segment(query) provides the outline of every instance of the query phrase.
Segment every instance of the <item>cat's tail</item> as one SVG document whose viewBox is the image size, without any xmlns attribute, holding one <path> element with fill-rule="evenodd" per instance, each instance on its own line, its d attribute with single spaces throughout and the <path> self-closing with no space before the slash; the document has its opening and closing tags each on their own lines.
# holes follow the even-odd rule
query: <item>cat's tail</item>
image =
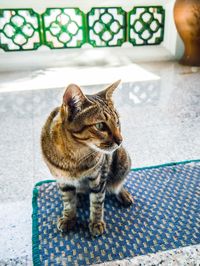
<svg viewBox="0 0 200 266">
<path fill-rule="evenodd" d="M 50 128 L 53 120 L 59 112 L 60 111 L 60 107 L 58 107 L 54 109 L 50 114 L 44 126 L 45 127 L 48 132 Z"/>
<path fill-rule="evenodd" d="M 54 109 L 50 114 L 43 127 L 41 137 L 41 141 L 44 137 L 46 138 L 50 137 L 50 130 L 52 123 L 53 120 L 59 112 L 60 111 L 60 107 L 58 107 Z"/>
</svg>

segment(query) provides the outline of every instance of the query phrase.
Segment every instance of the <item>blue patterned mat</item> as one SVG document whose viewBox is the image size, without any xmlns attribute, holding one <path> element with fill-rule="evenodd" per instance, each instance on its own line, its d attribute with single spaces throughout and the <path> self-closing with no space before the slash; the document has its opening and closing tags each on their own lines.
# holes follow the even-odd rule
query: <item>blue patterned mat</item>
<svg viewBox="0 0 200 266">
<path fill-rule="evenodd" d="M 33 257 L 34 265 L 42 266 L 43 265 L 87 265 L 152 253 L 163 250 L 167 250 L 200 243 L 200 162 L 192 162 L 190 163 L 182 163 L 149 168 L 139 169 L 130 173 L 126 185 L 128 189 L 134 196 L 134 204 L 128 209 L 121 207 L 111 195 L 107 197 L 105 203 L 105 219 L 107 226 L 107 232 L 103 236 L 96 238 L 91 237 L 88 230 L 89 206 L 89 201 L 87 195 L 78 210 L 78 224 L 74 231 L 64 235 L 58 231 L 56 226 L 57 218 L 61 215 L 62 209 L 62 203 L 56 182 L 47 181 L 38 183 L 34 189 L 33 198 Z"/>
</svg>

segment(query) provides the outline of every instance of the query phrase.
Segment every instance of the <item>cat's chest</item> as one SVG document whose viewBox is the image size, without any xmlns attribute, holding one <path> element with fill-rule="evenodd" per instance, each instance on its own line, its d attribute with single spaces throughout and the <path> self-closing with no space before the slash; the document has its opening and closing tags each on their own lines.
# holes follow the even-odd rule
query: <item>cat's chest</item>
<svg viewBox="0 0 200 266">
<path fill-rule="evenodd" d="M 75 164 L 69 165 L 69 163 L 64 167 L 58 167 L 57 165 L 53 165 L 49 160 L 45 159 L 46 162 L 50 170 L 52 175 L 56 178 L 58 182 L 64 183 L 78 187 L 82 184 L 86 182 L 84 181 L 88 178 L 86 177 L 91 177 L 96 176 L 99 172 L 104 162 L 104 158 L 99 157 L 97 160 L 93 160 L 81 164 Z"/>
</svg>

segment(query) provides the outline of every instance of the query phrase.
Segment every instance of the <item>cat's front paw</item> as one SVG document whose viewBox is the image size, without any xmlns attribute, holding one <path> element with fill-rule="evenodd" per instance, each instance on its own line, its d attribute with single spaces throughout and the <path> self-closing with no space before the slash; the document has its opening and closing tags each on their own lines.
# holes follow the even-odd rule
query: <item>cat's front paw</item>
<svg viewBox="0 0 200 266">
<path fill-rule="evenodd" d="M 90 222 L 89 225 L 89 229 L 91 234 L 96 237 L 101 235 L 105 232 L 106 228 L 106 225 L 104 221 L 99 221 L 101 222 Z"/>
<path fill-rule="evenodd" d="M 74 228 L 76 224 L 76 218 L 69 219 L 65 217 L 60 217 L 57 222 L 57 226 L 58 230 L 65 233 Z"/>
</svg>

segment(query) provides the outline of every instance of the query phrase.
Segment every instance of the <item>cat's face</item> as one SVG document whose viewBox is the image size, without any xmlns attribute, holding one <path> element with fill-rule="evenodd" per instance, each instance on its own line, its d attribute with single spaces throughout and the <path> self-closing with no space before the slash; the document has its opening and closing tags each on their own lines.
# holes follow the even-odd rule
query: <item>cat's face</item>
<svg viewBox="0 0 200 266">
<path fill-rule="evenodd" d="M 117 86 L 118 86 L 119 82 L 116 82 L 110 86 L 105 90 L 97 94 L 93 95 L 84 95 L 78 86 L 72 84 L 68 86 L 63 97 L 63 112 L 62 116 L 64 120 L 64 125 L 71 135 L 76 141 L 86 145 L 95 150 L 104 153 L 111 153 L 115 150 L 121 145 L 122 139 L 120 127 L 119 117 L 114 107 L 111 99 L 112 93 Z"/>
</svg>

